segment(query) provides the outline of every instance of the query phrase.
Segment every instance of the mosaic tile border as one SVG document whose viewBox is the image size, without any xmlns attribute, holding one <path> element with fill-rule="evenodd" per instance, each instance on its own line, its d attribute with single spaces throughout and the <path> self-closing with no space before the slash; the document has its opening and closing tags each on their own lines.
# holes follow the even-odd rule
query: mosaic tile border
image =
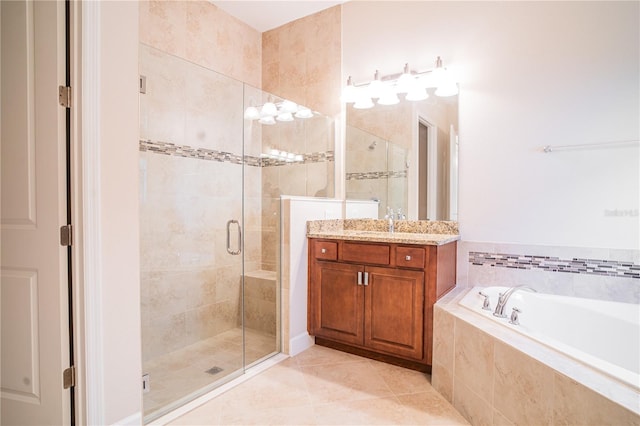
<svg viewBox="0 0 640 426">
<path fill-rule="evenodd" d="M 139 151 L 155 153 L 164 155 L 220 162 L 226 162 L 239 165 L 244 164 L 255 167 L 264 167 L 281 166 L 295 164 L 304 164 L 335 161 L 335 156 L 334 151 L 319 152 L 315 153 L 302 154 L 302 161 L 292 162 L 265 157 L 250 156 L 248 155 L 243 156 L 231 153 L 203 148 L 196 148 L 186 145 L 178 145 L 168 142 L 162 142 L 147 140 L 139 140 Z"/>
<path fill-rule="evenodd" d="M 407 170 L 401 171 L 388 171 L 372 172 L 350 173 L 346 173 L 346 180 L 360 180 L 377 179 L 400 178 L 407 178 Z"/>
<path fill-rule="evenodd" d="M 613 277 L 632 278 L 640 279 L 640 264 L 636 264 L 629 262 L 608 260 L 575 258 L 569 259 L 562 259 L 557 257 L 510 254 L 501 254 L 469 251 L 469 263 L 475 265 L 481 266 L 488 265 L 494 267 L 529 270 L 536 269 L 552 272 L 564 272 L 568 273 L 597 275 Z"/>
</svg>

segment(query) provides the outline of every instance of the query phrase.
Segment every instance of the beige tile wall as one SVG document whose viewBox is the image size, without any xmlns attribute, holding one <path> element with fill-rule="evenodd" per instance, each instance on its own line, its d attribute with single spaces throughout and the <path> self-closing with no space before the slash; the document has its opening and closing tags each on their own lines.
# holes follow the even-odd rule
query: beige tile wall
<svg viewBox="0 0 640 426">
<path fill-rule="evenodd" d="M 542 363 L 436 305 L 434 312 L 434 342 L 432 384 L 473 425 L 545 424 L 550 425 L 632 425 L 640 423 L 640 416 Z"/>
<path fill-rule="evenodd" d="M 143 360 L 145 361 L 238 326 L 241 322 L 241 285 L 242 265 L 238 256 L 230 256 L 226 250 L 226 220 L 241 218 L 242 170 L 241 165 L 141 152 L 141 269 Z M 206 1 L 141 1 L 140 9 L 140 73 L 147 77 L 147 90 L 140 102 L 141 138 L 242 155 L 243 129 L 243 82 L 259 87 L 261 83 L 261 34 Z M 261 256 L 261 172 L 259 167 L 248 167 L 245 212 L 246 268 L 259 269 Z M 259 151 L 260 135 L 258 130 L 254 138 L 249 138 L 248 151 Z"/>
<path fill-rule="evenodd" d="M 262 86 L 263 90 L 305 105 L 323 114 L 333 117 L 340 113 L 341 69 L 341 6 L 336 6 L 289 23 L 264 33 L 262 40 Z"/>
<path fill-rule="evenodd" d="M 341 8 L 337 6 L 289 23 L 264 33 L 262 39 L 262 87 L 265 91 L 303 105 L 330 117 L 340 114 L 341 68 Z M 264 231 L 262 235 L 264 247 L 272 247 L 279 234 L 279 222 L 275 221 L 280 195 L 332 197 L 334 193 L 334 162 L 320 162 L 263 168 L 263 217 Z M 271 148 L 300 154 L 334 151 L 334 122 L 322 116 L 263 128 L 263 143 L 266 150 Z M 275 270 L 278 253 L 263 250 L 263 269 Z"/>
<path fill-rule="evenodd" d="M 271 91 L 322 112 L 339 113 L 340 69 L 340 8 L 334 8 L 292 23 L 263 35 L 207 1 L 141 1 L 140 6 L 140 72 L 147 77 L 147 93 L 140 98 L 141 138 L 222 151 L 241 156 L 244 139 L 246 155 L 258 156 L 270 147 L 297 153 L 327 152 L 334 150 L 333 121 L 323 116 L 270 127 L 243 120 L 241 104 L 261 105 L 269 97 L 258 88 L 265 83 Z M 227 219 L 241 217 L 240 197 L 243 179 L 240 165 L 141 153 L 141 185 L 144 189 L 141 200 L 143 269 L 142 274 L 143 356 L 145 360 L 238 325 L 240 312 L 240 266 L 229 263 L 225 245 Z M 271 167 L 245 167 L 244 200 L 245 271 L 276 271 L 279 260 L 279 198 L 281 194 L 333 196 L 333 162 Z M 254 297 L 255 318 L 264 318 L 264 311 L 257 308 L 270 302 Z M 262 67 L 269 71 L 263 80 Z"/>
<path fill-rule="evenodd" d="M 152 1 L 140 1 L 140 42 L 185 59 L 256 87 L 261 86 L 261 53 L 262 35 L 256 30 L 221 10 L 208 1 L 166 1 L 150 0 Z"/>
<path fill-rule="evenodd" d="M 239 257 L 226 253 L 226 221 L 229 214 L 240 215 L 241 200 L 232 198 L 217 186 L 211 187 L 204 198 L 202 187 L 220 176 L 232 176 L 238 167 L 230 164 L 140 152 L 143 180 L 140 203 L 141 223 L 141 299 L 143 355 L 145 361 L 240 325 L 240 290 L 242 267 Z"/>
</svg>

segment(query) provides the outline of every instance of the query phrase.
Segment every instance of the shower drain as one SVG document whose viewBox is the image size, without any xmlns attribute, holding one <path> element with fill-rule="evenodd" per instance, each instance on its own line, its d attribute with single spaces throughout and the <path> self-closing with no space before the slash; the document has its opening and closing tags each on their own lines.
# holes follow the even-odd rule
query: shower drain
<svg viewBox="0 0 640 426">
<path fill-rule="evenodd" d="M 223 371 L 223 369 L 219 367 L 215 366 L 211 368 L 205 371 L 205 372 L 209 374 L 214 375 L 222 371 Z"/>
</svg>

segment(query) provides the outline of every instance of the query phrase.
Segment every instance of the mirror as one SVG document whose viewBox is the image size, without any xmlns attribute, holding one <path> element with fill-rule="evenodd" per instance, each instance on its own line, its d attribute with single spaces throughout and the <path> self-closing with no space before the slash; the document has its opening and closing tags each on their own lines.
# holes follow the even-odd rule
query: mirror
<svg viewBox="0 0 640 426">
<path fill-rule="evenodd" d="M 428 99 L 421 101 L 407 101 L 401 98 L 400 103 L 388 106 L 377 105 L 369 109 L 355 109 L 351 103 L 346 106 L 345 160 L 345 190 L 347 205 L 347 217 L 384 217 L 388 207 L 396 211 L 400 209 L 409 219 L 438 220 L 457 220 L 458 136 L 458 96 L 439 97 L 431 93 Z"/>
</svg>

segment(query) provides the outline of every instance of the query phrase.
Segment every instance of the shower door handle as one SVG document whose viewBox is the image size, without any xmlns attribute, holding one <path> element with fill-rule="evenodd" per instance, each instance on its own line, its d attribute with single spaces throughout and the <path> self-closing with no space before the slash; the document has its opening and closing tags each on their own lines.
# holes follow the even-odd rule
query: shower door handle
<svg viewBox="0 0 640 426">
<path fill-rule="evenodd" d="M 229 220 L 227 223 L 227 252 L 232 255 L 238 255 L 241 253 L 242 237 L 241 226 L 237 220 Z M 231 227 L 232 223 L 237 225 L 238 239 L 238 246 L 237 250 L 231 250 Z"/>
</svg>

